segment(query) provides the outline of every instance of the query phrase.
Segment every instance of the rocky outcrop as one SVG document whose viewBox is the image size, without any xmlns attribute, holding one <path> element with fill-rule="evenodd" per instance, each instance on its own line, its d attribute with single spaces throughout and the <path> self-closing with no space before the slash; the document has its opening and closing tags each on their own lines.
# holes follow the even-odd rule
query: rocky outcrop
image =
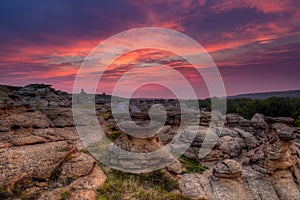
<svg viewBox="0 0 300 200">
<path fill-rule="evenodd" d="M 96 199 L 96 189 L 105 182 L 106 177 L 100 168 L 95 165 L 96 161 L 90 155 L 83 153 L 84 149 L 78 137 L 74 123 L 71 108 L 65 106 L 70 106 L 70 100 L 67 94 L 53 89 L 46 85 L 30 85 L 23 88 L 13 87 L 0 87 L 0 104 L 1 104 L 0 117 L 0 199 L 17 199 L 21 197 L 24 199 L 61 199 L 66 195 L 71 199 Z"/>
<path fill-rule="evenodd" d="M 254 164 L 253 167 L 263 173 L 273 174 L 278 170 L 285 170 L 290 168 L 296 166 L 293 162 L 291 158 L 291 153 L 295 147 L 291 140 L 295 139 L 294 129 L 284 124 L 280 124 L 276 123 L 278 124 L 273 124 L 273 131 L 269 133 L 265 139 L 261 143 L 257 148 L 249 152 L 251 158 L 251 162 Z"/>
<path fill-rule="evenodd" d="M 97 199 L 96 189 L 105 183 L 106 177 L 94 159 L 89 155 L 79 139 L 73 119 L 70 95 L 53 89 L 48 85 L 33 84 L 23 87 L 0 86 L 0 199 L 74 199 Z M 226 199 L 241 199 L 245 200 L 260 199 L 282 199 L 289 200 L 300 199 L 300 131 L 291 125 L 295 122 L 291 118 L 273 117 L 267 117 L 261 114 L 255 114 L 250 121 L 236 114 L 218 115 L 219 119 L 226 118 L 224 130 L 209 129 L 212 114 L 208 112 L 202 112 L 193 116 L 199 117 L 199 128 L 193 132 L 194 140 L 184 155 L 208 167 L 202 174 L 190 172 L 182 159 L 171 161 L 166 167 L 170 176 L 178 180 L 181 193 L 192 198 L 217 200 Z M 146 153 L 155 152 L 173 140 L 189 141 L 190 134 L 183 134 L 176 138 L 181 116 L 178 102 L 169 100 L 133 100 L 130 106 L 130 114 L 134 122 L 122 121 L 127 124 L 148 125 L 150 120 L 149 110 L 153 104 L 160 103 L 166 106 L 167 118 L 166 122 L 158 134 L 147 138 L 139 138 L 121 131 L 113 117 L 107 95 L 96 96 L 101 103 L 95 107 L 99 123 L 108 137 L 118 150 L 123 150 L 134 153 Z M 159 165 L 162 160 L 152 159 L 145 161 L 130 159 L 125 155 L 117 153 L 111 157 L 110 164 L 135 169 L 141 169 L 148 164 Z M 83 129 L 90 130 L 89 126 L 94 124 L 85 115 L 77 121 Z M 212 147 L 211 151 L 203 158 L 198 156 L 200 148 Z M 203 143 L 208 134 L 214 135 L 209 139 L 204 147 Z M 124 111 L 124 106 L 120 105 L 119 110 Z M 79 114 L 85 111 L 78 109 Z M 88 94 L 83 95 L 89 98 Z"/>
<path fill-rule="evenodd" d="M 179 181 L 180 188 L 183 194 L 193 198 L 214 199 L 275 199 L 298 199 L 300 194 L 299 175 L 300 170 L 299 166 L 300 158 L 299 150 L 297 146 L 297 141 L 298 131 L 289 124 L 291 120 L 280 118 L 273 119 L 273 121 L 267 120 L 265 116 L 257 114 L 251 120 L 251 128 L 245 128 L 244 122 L 240 123 L 241 118 L 237 117 L 236 115 L 230 116 L 228 127 L 225 127 L 213 150 L 204 158 L 200 160 L 207 165 L 211 165 L 211 169 L 206 171 L 202 175 L 198 174 L 186 174 L 182 175 Z M 185 155 L 191 158 L 197 159 L 197 155 L 208 130 L 203 127 L 197 134 L 191 146 Z M 277 123 L 279 120 L 288 124 L 281 123 Z M 240 148 L 234 148 L 239 145 Z M 235 160 L 227 159 L 231 158 Z"/>
<path fill-rule="evenodd" d="M 295 121 L 293 118 L 289 117 L 265 117 L 265 120 L 269 123 L 282 123 L 292 125 Z"/>
<path fill-rule="evenodd" d="M 51 85 L 39 84 L 31 84 L 24 87 L 0 86 L 0 108 L 18 107 L 25 106 L 31 109 L 39 108 L 44 107 L 67 107 L 71 105 L 71 97 L 68 93 L 53 89 Z"/>
</svg>

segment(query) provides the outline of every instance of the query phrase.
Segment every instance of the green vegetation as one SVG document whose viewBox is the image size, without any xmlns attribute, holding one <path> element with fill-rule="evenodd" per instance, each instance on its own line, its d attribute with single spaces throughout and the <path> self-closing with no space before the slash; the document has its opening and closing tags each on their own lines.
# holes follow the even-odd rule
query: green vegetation
<svg viewBox="0 0 300 200">
<path fill-rule="evenodd" d="M 103 119 L 108 120 L 111 114 L 111 111 L 106 111 L 108 112 L 104 112 L 100 113 L 100 115 Z"/>
<path fill-rule="evenodd" d="M 185 169 L 182 173 L 188 173 L 190 172 L 201 173 L 205 170 L 209 168 L 208 167 L 202 166 L 201 165 L 198 161 L 185 157 L 187 156 L 182 155 L 179 160 L 180 160 L 182 164 Z"/>
<path fill-rule="evenodd" d="M 244 98 L 229 100 L 227 100 L 227 113 L 237 113 L 244 117 L 244 118 L 251 119 L 255 113 L 259 113 L 263 114 L 267 116 L 276 117 L 293 117 L 295 120 L 300 114 L 300 98 L 277 97 L 272 97 L 265 99 L 259 100 L 255 100 Z M 200 100 L 199 103 L 200 108 L 205 108 L 210 111 L 211 105 L 210 99 L 205 100 Z"/>
<path fill-rule="evenodd" d="M 66 191 L 61 194 L 60 200 L 64 200 L 69 199 L 69 198 L 71 195 L 71 191 L 67 191 L 69 190 Z"/>
<path fill-rule="evenodd" d="M 296 126 L 300 127 L 300 116 L 298 116 L 297 120 L 296 118 L 295 124 Z"/>
<path fill-rule="evenodd" d="M 106 167 L 102 166 L 103 169 L 107 176 L 106 183 L 97 190 L 99 195 L 98 200 L 114 200 L 125 199 L 156 200 L 164 199 L 167 200 L 188 200 L 189 198 L 184 197 L 180 194 L 170 192 L 179 188 L 178 184 L 176 180 L 172 178 L 162 171 L 156 171 L 151 173 L 141 174 L 133 174 L 110 169 Z"/>
<path fill-rule="evenodd" d="M 121 135 L 122 131 L 120 130 L 116 130 L 118 131 L 114 131 L 110 134 L 105 135 L 109 138 L 107 139 L 111 140 L 113 142 Z"/>
<path fill-rule="evenodd" d="M 82 148 L 78 151 L 86 154 L 89 154 L 89 152 L 87 148 Z"/>
</svg>

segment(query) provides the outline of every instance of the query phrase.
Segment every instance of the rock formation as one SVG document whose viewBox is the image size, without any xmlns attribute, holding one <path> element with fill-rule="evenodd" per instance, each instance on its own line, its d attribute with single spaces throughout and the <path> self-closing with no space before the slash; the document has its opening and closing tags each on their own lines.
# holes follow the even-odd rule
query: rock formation
<svg viewBox="0 0 300 200">
<path fill-rule="evenodd" d="M 71 107 L 71 95 L 54 89 L 48 85 L 33 84 L 23 87 L 0 86 L 0 199 L 97 199 L 96 189 L 105 183 L 106 176 L 79 140 L 74 123 Z M 195 116 L 199 117 L 199 128 L 193 133 L 195 137 L 191 145 L 184 154 L 187 158 L 192 159 L 209 168 L 203 174 L 185 171 L 180 159 L 169 164 L 166 168 L 172 177 L 178 180 L 181 193 L 186 196 L 196 199 L 210 199 L 214 200 L 229 199 L 240 199 L 244 200 L 261 199 L 295 200 L 300 198 L 300 131 L 293 126 L 293 118 L 275 117 L 267 117 L 261 114 L 255 114 L 251 120 L 245 119 L 237 114 L 226 114 L 225 119 L 225 126 L 222 131 L 208 129 L 212 114 L 206 111 Z M 150 120 L 149 111 L 151 105 L 159 103 L 164 106 L 167 113 L 167 118 L 165 124 L 158 134 L 148 138 L 139 138 L 123 132 L 111 114 L 110 99 L 109 95 L 96 95 L 96 111 L 99 123 L 109 138 L 115 136 L 114 144 L 124 150 L 137 153 L 144 153 L 157 151 L 176 137 L 181 118 L 181 114 L 176 100 L 153 100 L 135 99 L 130 102 L 130 115 L 136 125 L 148 125 Z M 207 134 L 214 134 L 219 136 L 216 141 L 208 141 L 213 143 L 212 151 L 202 159 L 197 156 Z M 89 123 L 88 119 L 82 118 L 81 127 L 88 129 Z M 137 167 L 136 163 L 124 161 L 123 165 Z M 184 134 L 178 139 L 183 140 L 188 139 Z M 133 122 L 124 121 L 127 125 Z M 84 94 L 87 98 L 91 98 L 88 94 Z M 114 136 L 116 132 L 122 134 Z M 145 163 L 139 163 L 140 167 Z"/>
<path fill-rule="evenodd" d="M 20 88 L 0 86 L 0 94 L 0 131 L 0 199 L 12 199 L 20 197 L 24 199 L 60 199 L 66 195 L 71 199 L 96 199 L 96 189 L 105 182 L 106 176 L 99 167 L 95 165 L 96 161 L 89 155 L 85 153 L 75 129 L 72 117 L 70 97 L 67 93 L 54 90 L 48 85 L 39 85 L 35 84 Z"/>
</svg>

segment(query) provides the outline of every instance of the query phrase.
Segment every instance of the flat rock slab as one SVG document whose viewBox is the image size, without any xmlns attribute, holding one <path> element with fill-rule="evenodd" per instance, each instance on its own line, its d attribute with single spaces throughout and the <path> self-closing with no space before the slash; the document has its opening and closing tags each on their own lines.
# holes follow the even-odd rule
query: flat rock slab
<svg viewBox="0 0 300 200">
<path fill-rule="evenodd" d="M 39 111 L 30 112 L 26 112 L 22 110 L 12 110 L 8 111 L 1 111 L 0 116 L 0 132 L 9 131 L 13 129 L 26 128 L 32 127 L 37 128 L 46 128 L 52 126 L 52 124 L 50 120 L 43 113 Z"/>
<path fill-rule="evenodd" d="M 41 144 L 13 147 L 4 149 L 0 149 L 0 186 L 5 187 L 9 186 L 11 187 L 19 183 L 26 183 L 30 182 L 34 179 L 41 180 L 49 180 L 54 170 L 62 161 L 70 150 L 70 145 L 65 141 L 56 142 Z"/>
</svg>

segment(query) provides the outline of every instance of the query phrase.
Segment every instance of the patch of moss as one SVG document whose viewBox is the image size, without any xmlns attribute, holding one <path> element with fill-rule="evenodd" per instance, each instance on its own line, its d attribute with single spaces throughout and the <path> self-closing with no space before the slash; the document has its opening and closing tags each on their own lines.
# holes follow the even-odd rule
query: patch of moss
<svg viewBox="0 0 300 200">
<path fill-rule="evenodd" d="M 157 200 L 164 199 L 169 200 L 190 199 L 178 194 L 172 193 L 171 191 L 179 188 L 177 180 L 173 179 L 168 176 L 162 171 L 156 171 L 151 173 L 141 174 L 133 174 L 110 169 L 106 167 L 102 167 L 107 176 L 106 183 L 97 190 L 99 195 L 98 200 L 115 200 L 124 199 Z"/>
<path fill-rule="evenodd" d="M 185 170 L 184 169 L 182 173 L 188 173 L 190 172 L 201 173 L 207 169 L 209 168 L 205 166 L 203 166 L 197 161 L 189 158 L 183 155 L 182 155 L 179 160 L 180 160 Z"/>
</svg>

